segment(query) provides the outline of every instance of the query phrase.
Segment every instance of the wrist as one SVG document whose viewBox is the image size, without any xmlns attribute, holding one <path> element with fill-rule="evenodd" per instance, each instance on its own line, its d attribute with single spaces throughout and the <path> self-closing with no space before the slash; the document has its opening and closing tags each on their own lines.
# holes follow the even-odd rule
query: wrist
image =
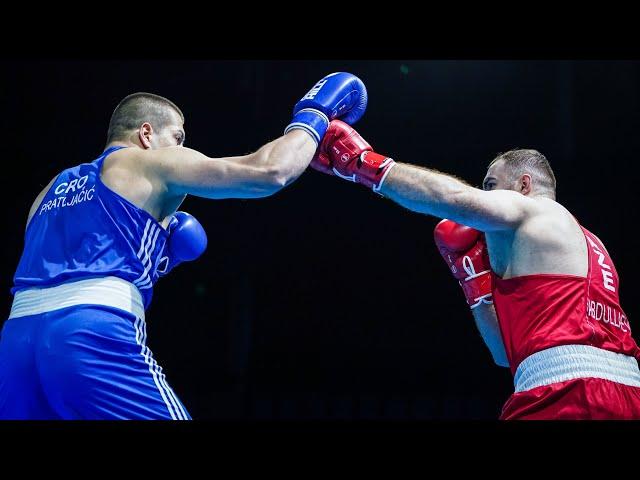
<svg viewBox="0 0 640 480">
<path fill-rule="evenodd" d="M 306 108 L 297 112 L 294 116 L 292 120 L 287 126 L 284 131 L 285 134 L 294 129 L 299 129 L 303 130 L 313 137 L 317 147 L 322 140 L 329 126 L 329 119 L 324 113 L 319 110 L 310 108 Z"/>
<path fill-rule="evenodd" d="M 467 301 L 471 310 L 473 310 L 483 304 L 489 305 L 493 305 L 493 301 L 492 294 L 490 293 L 479 297 L 477 297 L 474 299 L 467 299 Z"/>
<path fill-rule="evenodd" d="M 364 185 L 371 189 L 376 193 L 381 195 L 380 190 L 390 171 L 397 163 L 391 158 L 372 151 L 364 151 L 360 156 L 356 163 L 357 171 L 354 175 L 355 181 Z"/>
</svg>

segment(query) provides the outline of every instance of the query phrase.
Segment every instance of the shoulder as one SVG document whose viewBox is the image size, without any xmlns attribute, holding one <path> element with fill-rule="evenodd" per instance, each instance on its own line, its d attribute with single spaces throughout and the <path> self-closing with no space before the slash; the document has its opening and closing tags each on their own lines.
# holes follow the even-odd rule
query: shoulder
<svg viewBox="0 0 640 480">
<path fill-rule="evenodd" d="M 110 153 L 104 160 L 101 173 L 103 178 L 129 176 L 144 177 L 155 178 L 160 167 L 158 161 L 158 152 L 161 150 L 147 150 L 136 147 L 128 147 Z"/>
<path fill-rule="evenodd" d="M 141 148 L 133 147 L 129 147 L 125 148 L 122 148 L 111 153 L 104 159 L 103 165 L 106 167 L 121 166 L 125 166 L 131 163 L 132 164 L 136 163 L 142 157 L 141 153 L 145 151 Z"/>
<path fill-rule="evenodd" d="M 542 197 L 532 199 L 536 202 L 538 211 L 546 216 L 545 217 L 556 219 L 559 221 L 567 222 L 574 226 L 580 227 L 579 223 L 575 217 L 565 206 L 550 198 Z"/>
<path fill-rule="evenodd" d="M 496 201 L 499 201 L 511 204 L 518 204 L 530 209 L 537 211 L 548 208 L 549 199 L 541 197 L 531 197 L 512 190 L 495 190 L 485 191 L 481 189 L 477 189 L 481 194 Z"/>
<path fill-rule="evenodd" d="M 114 163 L 121 163 L 129 168 L 139 171 L 143 171 L 152 175 L 182 167 L 189 161 L 206 159 L 207 157 L 195 150 L 184 147 L 175 146 L 156 149 L 128 148 L 117 151 L 110 155 L 105 161 L 110 160 Z"/>
<path fill-rule="evenodd" d="M 537 236 L 557 236 L 565 239 L 578 234 L 581 232 L 581 227 L 575 218 L 568 209 L 561 204 L 549 198 L 534 198 L 535 206 L 531 214 L 523 224 L 524 229 L 535 232 Z"/>
<path fill-rule="evenodd" d="M 510 224 L 515 227 L 530 219 L 550 211 L 550 207 L 547 200 L 536 197 L 531 197 L 512 190 L 497 190 L 485 191 L 480 189 L 476 189 L 478 197 L 478 203 L 485 205 L 497 216 L 503 216 L 512 220 Z"/>
</svg>

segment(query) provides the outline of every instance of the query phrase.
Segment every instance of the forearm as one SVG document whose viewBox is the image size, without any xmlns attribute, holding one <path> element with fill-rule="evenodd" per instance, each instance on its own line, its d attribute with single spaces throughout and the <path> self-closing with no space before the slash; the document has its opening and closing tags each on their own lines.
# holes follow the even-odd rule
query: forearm
<svg viewBox="0 0 640 480">
<path fill-rule="evenodd" d="M 158 149 L 149 153 L 145 151 L 142 155 L 153 155 L 153 159 L 148 161 L 148 175 L 159 177 L 158 182 L 165 185 L 172 196 L 190 194 L 207 198 L 258 198 L 272 195 L 293 181 L 305 170 L 315 154 L 315 143 L 308 133 L 295 130 L 263 146 L 255 152 L 244 156 L 217 158 L 208 157 L 194 150 L 182 147 Z"/>
<path fill-rule="evenodd" d="M 290 184 L 302 174 L 308 166 L 311 161 L 316 150 L 316 144 L 310 135 L 302 130 L 293 130 L 288 133 L 264 146 L 254 154 L 251 161 L 255 162 L 255 165 L 261 167 L 274 176 L 276 184 L 282 187 Z"/>
<path fill-rule="evenodd" d="M 271 195 L 293 182 L 305 171 L 312 159 L 316 149 L 316 144 L 312 137 L 304 131 L 296 129 L 264 145 L 253 153 L 242 157 L 235 157 L 231 159 L 236 166 L 241 166 L 252 172 L 251 176 L 257 180 L 263 187 L 263 196 Z"/>
<path fill-rule="evenodd" d="M 459 222 L 461 217 L 471 210 L 468 199 L 472 187 L 463 181 L 453 176 L 436 171 L 403 163 L 397 163 L 390 171 L 380 189 L 381 194 L 410 210 L 443 218 L 451 218 Z"/>
<path fill-rule="evenodd" d="M 493 304 L 488 304 L 482 303 L 471 310 L 477 327 L 481 335 L 483 340 L 489 349 L 496 364 L 503 367 L 509 367 L 508 361 L 496 313 Z"/>
</svg>

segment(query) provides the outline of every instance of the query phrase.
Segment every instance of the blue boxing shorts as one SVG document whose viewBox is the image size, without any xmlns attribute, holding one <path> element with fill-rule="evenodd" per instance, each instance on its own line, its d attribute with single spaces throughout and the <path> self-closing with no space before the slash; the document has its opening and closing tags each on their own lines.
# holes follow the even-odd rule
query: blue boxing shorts
<svg viewBox="0 0 640 480">
<path fill-rule="evenodd" d="M 163 373 L 146 344 L 146 327 L 141 297 L 135 286 L 117 277 L 104 277 L 71 282 L 48 288 L 31 288 L 16 292 L 10 316 L 3 326 L 0 338 L 0 419 L 21 419 L 46 420 L 59 419 L 88 420 L 97 419 L 132 420 L 191 420 L 190 415 L 168 384 Z"/>
</svg>

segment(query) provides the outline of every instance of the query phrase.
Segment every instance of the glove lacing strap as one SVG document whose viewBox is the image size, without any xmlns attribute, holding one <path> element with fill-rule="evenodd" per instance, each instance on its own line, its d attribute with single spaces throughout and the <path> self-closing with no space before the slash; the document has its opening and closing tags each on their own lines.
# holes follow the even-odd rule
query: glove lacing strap
<svg viewBox="0 0 640 480">
<path fill-rule="evenodd" d="M 474 266 L 469 256 L 463 256 L 463 267 L 468 276 L 463 280 L 466 282 L 474 279 L 484 275 L 490 273 L 490 269 L 488 269 L 478 273 L 476 273 Z M 493 304 L 492 297 L 492 292 L 475 298 L 473 300 L 475 303 L 469 307 L 473 309 L 477 307 L 482 303 L 489 304 Z"/>
<path fill-rule="evenodd" d="M 377 170 L 382 170 L 388 167 L 379 181 L 377 185 L 372 181 L 376 179 L 369 176 L 360 174 L 361 176 L 372 182 L 372 191 L 378 194 L 383 195 L 378 191 L 381 189 L 382 185 L 390 171 L 397 163 L 390 157 L 386 157 L 384 161 L 377 167 Z M 358 182 L 356 173 L 354 173 L 350 176 L 343 175 L 333 166 L 332 172 L 337 176 L 345 180 L 356 183 Z M 367 154 L 372 153 L 369 151 L 365 151 L 360 154 L 359 160 L 361 164 L 364 160 L 364 159 Z"/>
<path fill-rule="evenodd" d="M 463 267 L 465 271 L 468 275 L 465 279 L 465 282 L 490 272 L 489 268 L 479 273 L 476 273 L 472 262 L 469 256 L 463 256 Z"/>
<path fill-rule="evenodd" d="M 391 158 L 387 158 L 381 165 L 380 168 L 385 168 L 388 164 L 389 166 L 380 180 L 379 184 L 372 187 L 374 192 L 380 195 L 383 195 L 379 192 L 386 178 L 393 167 L 396 166 L 396 162 Z"/>
</svg>

